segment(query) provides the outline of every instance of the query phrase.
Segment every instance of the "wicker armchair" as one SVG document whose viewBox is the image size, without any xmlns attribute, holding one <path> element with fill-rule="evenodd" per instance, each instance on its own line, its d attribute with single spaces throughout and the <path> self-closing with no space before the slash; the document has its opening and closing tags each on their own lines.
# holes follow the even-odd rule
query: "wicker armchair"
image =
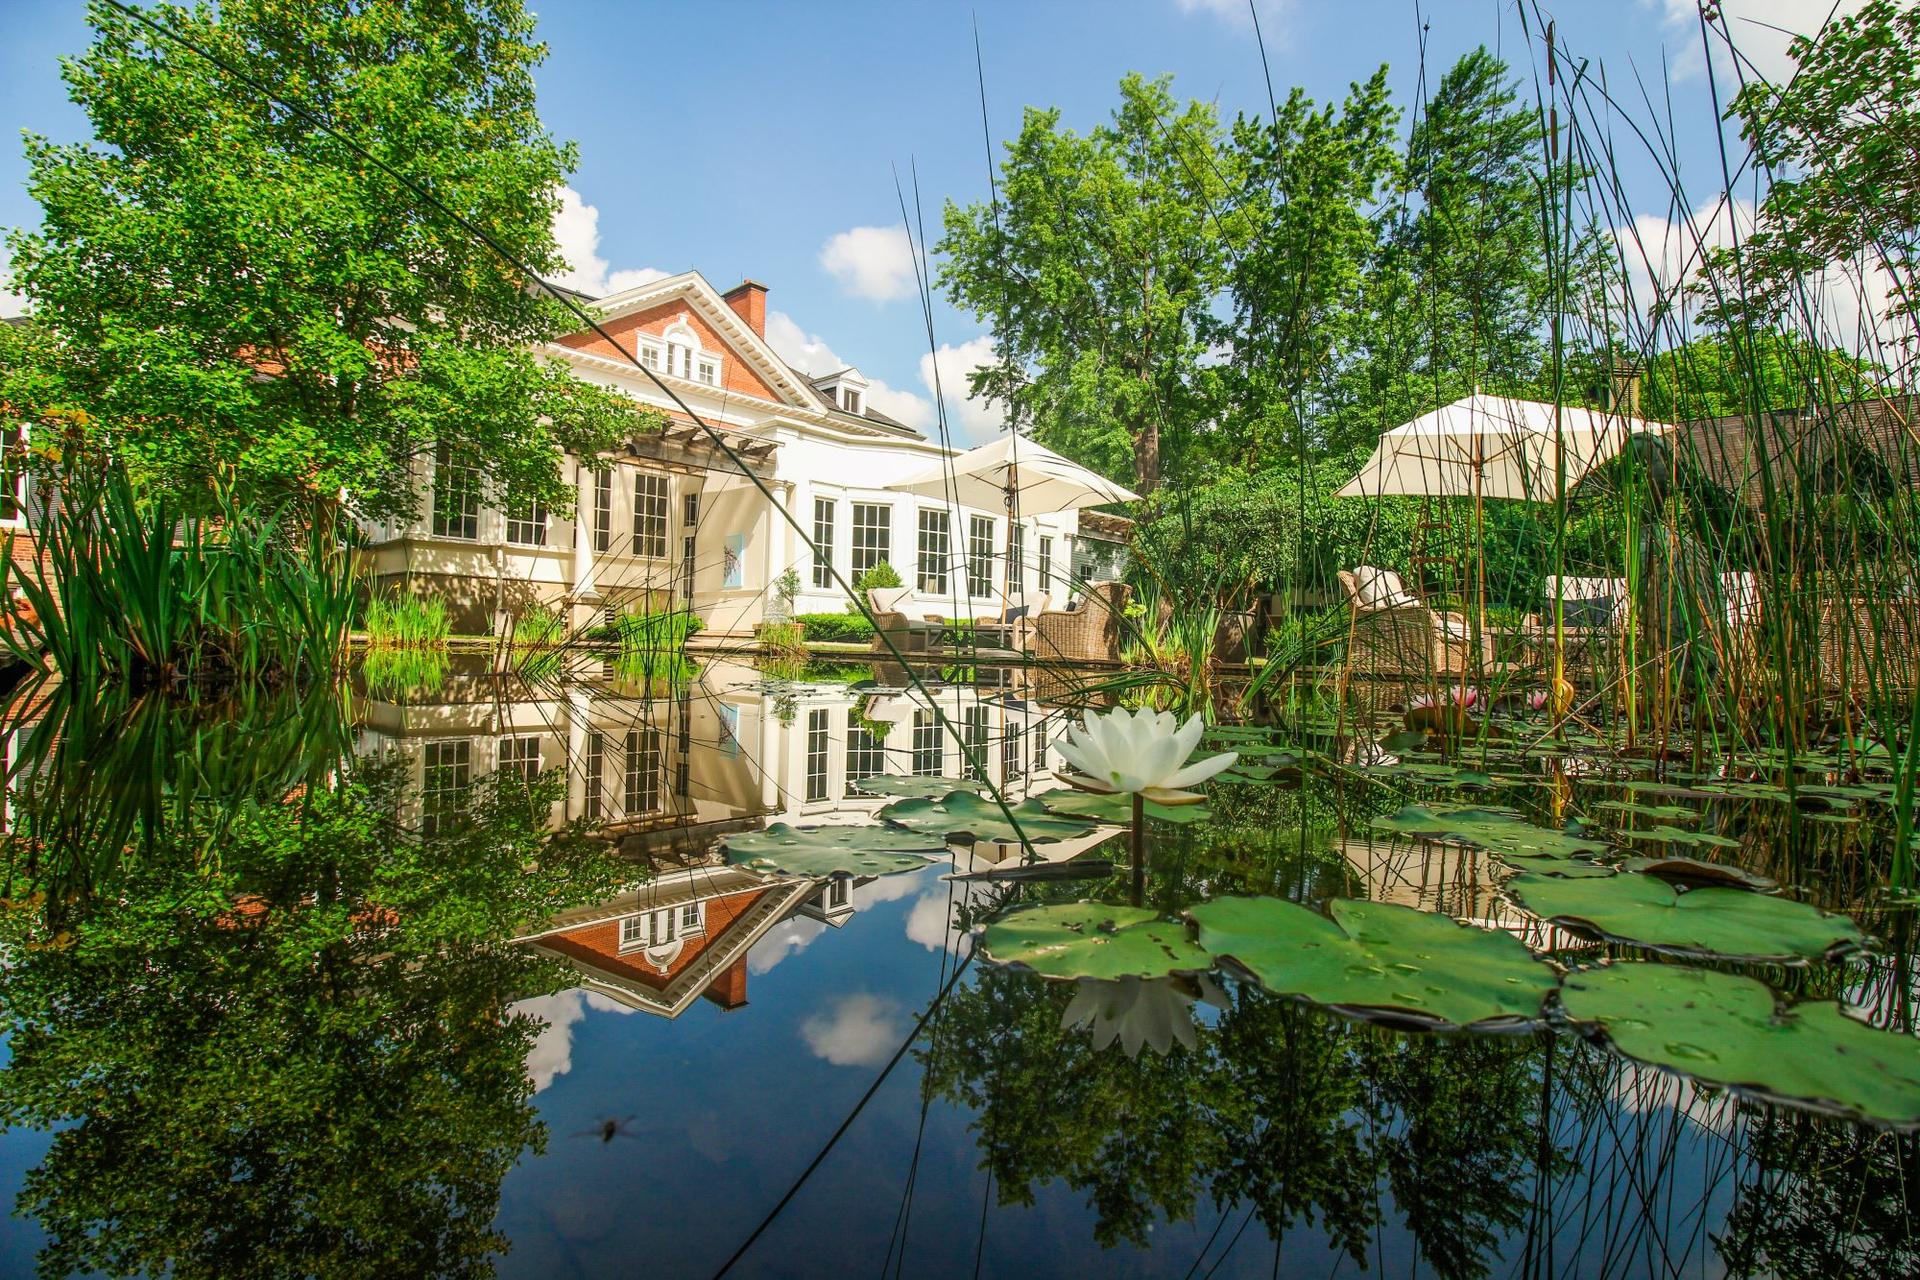
<svg viewBox="0 0 1920 1280">
<path fill-rule="evenodd" d="M 1457 676 L 1466 674 L 1471 667 L 1472 643 L 1468 622 L 1463 615 L 1434 610 L 1408 594 L 1391 571 L 1360 569 L 1336 574 L 1353 610 L 1352 635 L 1348 658 L 1350 669 L 1363 674 L 1400 677 Z M 1381 575 L 1388 585 L 1384 597 L 1377 591 L 1364 590 L 1359 576 L 1368 572 Z M 1490 665 L 1493 659 L 1492 636 L 1484 633 L 1481 637 L 1481 661 Z"/>
<path fill-rule="evenodd" d="M 890 653 L 888 641 L 901 653 L 924 653 L 934 647 L 944 628 L 944 622 L 910 617 L 901 610 L 912 593 L 910 588 L 896 588 L 872 588 L 868 590 L 868 603 L 873 615 L 876 631 L 870 647 L 877 653 Z"/>
<path fill-rule="evenodd" d="M 1077 606 L 1060 610 L 1045 610 L 1016 624 L 1015 644 L 1036 659 L 1047 662 L 1116 663 L 1120 662 L 1121 618 L 1130 597 L 1130 589 L 1120 582 L 1102 582 L 1087 586 Z"/>
</svg>

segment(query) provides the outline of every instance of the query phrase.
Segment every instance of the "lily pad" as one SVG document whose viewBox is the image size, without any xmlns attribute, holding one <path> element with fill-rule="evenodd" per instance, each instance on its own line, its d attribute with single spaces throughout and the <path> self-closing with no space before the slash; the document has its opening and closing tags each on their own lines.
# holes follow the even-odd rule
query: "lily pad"
<svg viewBox="0 0 1920 1280">
<path fill-rule="evenodd" d="M 928 858 L 946 852 L 946 842 L 930 836 L 877 825 L 795 827 L 776 822 L 763 831 L 729 836 L 725 842 L 731 861 L 785 874 L 819 877 L 834 875 L 883 875 L 927 866 Z"/>
<path fill-rule="evenodd" d="M 1693 887 L 1722 886 L 1766 893 L 1777 892 L 1779 882 L 1735 866 L 1681 857 L 1658 858 L 1642 857 L 1632 859 L 1622 864 L 1621 870 L 1651 875 L 1670 883 Z"/>
<path fill-rule="evenodd" d="M 1679 893 L 1659 878 L 1627 873 L 1603 880 L 1538 877 L 1522 874 L 1505 883 L 1527 908 L 1543 918 L 1616 941 L 1674 953 L 1787 963 L 1818 958 L 1865 941 L 1853 920 L 1788 899 L 1725 888 L 1701 888 Z"/>
<path fill-rule="evenodd" d="M 1810 1002 L 1779 1008 L 1772 990 L 1755 979 L 1719 971 L 1647 962 L 1623 962 L 1569 974 L 1560 998 L 1570 1018 L 1602 1027 L 1618 1051 L 1631 1058 L 1768 1099 L 1810 1106 L 1875 1122 L 1904 1126 L 1920 1125 L 1920 1038 L 1872 1028 L 1845 1014 L 1837 1004 Z"/>
<path fill-rule="evenodd" d="M 1052 812 L 1090 819 L 1105 824 L 1132 825 L 1132 801 L 1130 796 L 1089 792 L 1071 788 L 1064 788 L 1032 796 Z M 1211 810 L 1203 803 L 1173 806 L 1147 801 L 1144 806 L 1145 815 L 1155 819 L 1182 824 L 1200 821 L 1212 817 Z"/>
<path fill-rule="evenodd" d="M 1624 830 L 1618 833 L 1624 840 L 1704 845 L 1726 848 L 1739 848 L 1739 841 L 1715 833 L 1690 831 L 1663 824 L 1657 824 L 1649 829 Z"/>
<path fill-rule="evenodd" d="M 965 791 L 954 791 L 939 799 L 914 799 L 898 801 L 881 810 L 879 816 L 908 830 L 959 840 L 965 839 L 1013 843 L 1023 839 L 1036 843 L 1075 838 L 1087 834 L 1093 825 L 1082 819 L 1067 817 L 1052 813 L 1033 797 L 1010 807 L 1017 827 L 996 802 Z"/>
<path fill-rule="evenodd" d="M 1077 979 L 1160 978 L 1176 973 L 1202 972 L 1212 967 L 1212 959 L 1189 939 L 1185 924 L 1164 919 L 1151 909 L 1083 902 L 1063 904 L 1038 904 L 1013 908 L 988 925 L 980 942 L 985 955 L 997 963 L 1023 966 L 1048 978 Z"/>
<path fill-rule="evenodd" d="M 861 778 L 857 784 L 862 791 L 899 798 L 941 798 L 955 791 L 981 792 L 985 785 L 974 779 L 917 775 L 874 775 Z"/>
<path fill-rule="evenodd" d="M 1652 805 L 1629 801 L 1608 800 L 1595 803 L 1596 808 L 1614 811 L 1666 821 L 1694 821 L 1701 817 L 1701 810 L 1678 805 Z"/>
<path fill-rule="evenodd" d="M 1619 873 L 1616 867 L 1602 864 L 1583 858 L 1542 856 L 1527 858 L 1524 864 L 1514 864 L 1516 870 L 1523 865 L 1526 872 L 1574 878 L 1603 878 Z"/>
<path fill-rule="evenodd" d="M 1557 831 L 1532 824 L 1511 810 L 1474 808 L 1433 809 L 1418 804 L 1404 807 L 1394 815 L 1373 818 L 1374 827 L 1428 840 L 1445 840 L 1472 845 L 1508 857 L 1570 856 L 1574 854 L 1604 852 L 1608 846 L 1573 831 Z"/>
<path fill-rule="evenodd" d="M 1475 1027 L 1491 1030 L 1522 1027 L 1538 1020 L 1545 997 L 1557 986 L 1555 973 L 1511 934 L 1459 925 L 1447 917 L 1396 904 L 1350 899 L 1333 900 L 1330 919 L 1300 905 L 1274 898 L 1221 897 L 1189 909 L 1187 915 L 1198 925 L 1200 943 L 1210 954 L 1230 960 L 1272 992 L 1299 996 L 1342 1012 L 1428 1029 Z"/>
</svg>

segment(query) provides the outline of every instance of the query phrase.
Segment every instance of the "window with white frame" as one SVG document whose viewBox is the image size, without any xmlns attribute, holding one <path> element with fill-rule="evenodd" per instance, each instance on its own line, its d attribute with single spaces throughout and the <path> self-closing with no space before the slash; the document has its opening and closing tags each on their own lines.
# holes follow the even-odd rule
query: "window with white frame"
<svg viewBox="0 0 1920 1280">
<path fill-rule="evenodd" d="M 681 594 L 684 599 L 691 600 L 694 590 L 694 580 L 696 553 L 696 541 L 694 536 L 688 535 L 683 538 L 683 546 L 681 568 Z"/>
<path fill-rule="evenodd" d="M 611 533 L 613 478 L 610 469 L 595 473 L 593 523 L 593 548 L 595 552 L 607 552 L 611 545 Z"/>
<path fill-rule="evenodd" d="M 667 555 L 669 514 L 669 481 L 666 475 L 642 471 L 635 474 L 634 495 L 634 554 L 643 558 L 665 559 Z"/>
<path fill-rule="evenodd" d="M 891 561 L 891 507 L 885 504 L 855 502 L 852 506 L 851 570 L 855 578 L 878 563 Z"/>
<path fill-rule="evenodd" d="M 1002 740 L 1002 782 L 1017 780 L 1023 776 L 1025 771 L 1023 732 L 1022 726 L 1010 723 Z"/>
<path fill-rule="evenodd" d="M 550 520 L 550 512 L 545 503 L 535 499 L 513 502 L 507 509 L 505 522 L 506 540 L 512 544 L 535 546 L 547 546 Z"/>
<path fill-rule="evenodd" d="M 805 766 L 805 797 L 808 802 L 825 800 L 828 796 L 829 748 L 828 710 L 818 709 L 808 712 Z"/>
<path fill-rule="evenodd" d="M 951 555 L 948 512 L 937 509 L 922 509 L 919 514 L 917 554 L 917 585 L 920 592 L 939 595 L 948 592 L 948 573 Z"/>
<path fill-rule="evenodd" d="M 1011 541 L 1010 562 L 1011 588 L 1013 592 L 1020 593 L 1025 591 L 1025 570 L 1024 553 L 1026 537 L 1026 527 L 1014 521 L 1010 531 Z"/>
<path fill-rule="evenodd" d="M 657 372 L 661 370 L 663 365 L 662 350 L 658 344 L 650 342 L 643 342 L 640 347 L 640 355 L 641 363 L 647 368 Z"/>
<path fill-rule="evenodd" d="M 688 934 L 702 932 L 704 928 L 704 902 L 686 903 L 681 907 L 680 928 L 683 934 Z"/>
<path fill-rule="evenodd" d="M 497 744 L 496 767 L 499 772 L 516 775 L 525 782 L 531 783 L 538 777 L 541 767 L 540 739 L 536 736 L 512 736 L 501 738 Z"/>
<path fill-rule="evenodd" d="M 1044 719 L 1033 726 L 1032 771 L 1037 774 L 1043 774 L 1046 770 L 1047 736 L 1047 728 Z"/>
<path fill-rule="evenodd" d="M 830 879 L 828 883 L 822 890 L 818 900 L 823 909 L 830 911 L 846 908 L 849 902 L 852 877 L 845 875 L 836 875 Z"/>
<path fill-rule="evenodd" d="M 981 781 L 986 781 L 986 764 L 989 735 L 987 706 L 977 704 L 966 708 L 964 718 L 964 739 L 967 757 L 966 770 L 969 776 Z"/>
<path fill-rule="evenodd" d="M 662 948 L 670 946 L 686 935 L 704 932 L 704 903 L 692 903 L 624 917 L 620 921 L 620 951 L 647 948 Z"/>
<path fill-rule="evenodd" d="M 591 821 L 600 821 L 604 812 L 605 775 L 605 738 L 599 731 L 590 731 L 586 741 L 583 766 L 585 777 L 584 817 Z"/>
<path fill-rule="evenodd" d="M 700 492 L 696 489 L 683 492 L 682 499 L 683 510 L 682 521 L 683 525 L 691 527 L 698 524 L 700 512 Z"/>
<path fill-rule="evenodd" d="M 841 389 L 841 406 L 845 412 L 852 414 L 860 414 L 862 402 L 861 392 L 856 388 L 844 385 Z"/>
<path fill-rule="evenodd" d="M 832 585 L 832 568 L 833 538 L 837 503 L 833 499 L 815 498 L 813 506 L 813 538 L 815 546 L 812 575 L 813 586 L 828 587 Z"/>
<path fill-rule="evenodd" d="M 969 517 L 967 576 L 969 596 L 975 598 L 991 597 L 993 591 L 993 572 L 995 520 L 990 516 L 974 515 Z"/>
<path fill-rule="evenodd" d="M 625 742 L 624 810 L 627 815 L 633 816 L 657 812 L 660 808 L 661 736 L 657 728 L 628 731 Z"/>
<path fill-rule="evenodd" d="M 482 486 L 481 471 L 443 442 L 436 447 L 432 505 L 431 527 L 434 537 L 477 539 Z"/>
<path fill-rule="evenodd" d="M 858 783 L 865 778 L 883 775 L 886 771 L 885 749 L 880 739 L 874 735 L 860 717 L 859 709 L 849 708 L 847 719 L 846 789 L 848 796 L 864 796 L 875 794 L 859 788 Z"/>
<path fill-rule="evenodd" d="M 620 922 L 620 950 L 626 950 L 647 946 L 650 933 L 650 917 L 646 915 L 634 915 L 623 917 Z"/>
<path fill-rule="evenodd" d="M 933 710 L 919 710 L 914 713 L 912 729 L 912 773 L 919 776 L 939 776 L 943 773 L 944 757 L 943 730 Z"/>
<path fill-rule="evenodd" d="M 1044 536 L 1039 539 L 1038 566 L 1039 588 L 1042 592 L 1050 590 L 1052 585 L 1052 566 L 1053 538 Z"/>
<path fill-rule="evenodd" d="M 422 822 L 421 830 L 424 835 L 433 836 L 445 829 L 452 819 L 467 809 L 471 790 L 471 743 L 467 739 L 425 743 L 421 801 Z"/>
<path fill-rule="evenodd" d="M 700 357 L 695 360 L 695 380 L 705 385 L 714 386 L 719 385 L 719 365 L 715 359 L 708 357 Z"/>
</svg>

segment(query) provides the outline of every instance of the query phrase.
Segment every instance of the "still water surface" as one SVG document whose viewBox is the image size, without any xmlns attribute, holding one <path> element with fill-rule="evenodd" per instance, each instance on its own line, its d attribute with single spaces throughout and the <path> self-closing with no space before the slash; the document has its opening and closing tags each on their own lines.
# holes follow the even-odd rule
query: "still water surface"
<svg viewBox="0 0 1920 1280">
<path fill-rule="evenodd" d="M 963 848 L 917 872 L 818 884 L 729 864 L 720 840 L 768 823 L 863 820 L 888 801 L 858 787 L 874 773 L 960 777 L 968 763 L 923 696 L 873 668 L 815 669 L 795 679 L 717 660 L 682 678 L 583 668 L 525 681 L 458 670 L 356 687 L 348 697 L 273 698 L 190 710 L 118 705 L 84 710 L 42 689 L 17 698 L 7 739 L 12 877 L 7 913 L 0 1181 L 18 1213 L 0 1229 L 0 1273 L 671 1275 L 907 1275 L 1900 1275 L 1919 1267 L 1907 1192 L 1920 1168 L 1913 1137 L 1740 1099 L 1628 1062 L 1565 1031 L 1522 1036 L 1413 1035 L 1329 1015 L 1230 980 L 1159 984 L 1129 1012 L 1070 1026 L 1074 987 L 970 959 L 973 922 L 1005 900 L 1003 884 L 950 878 L 1008 857 L 999 846 Z M 1216 788 L 1210 822 L 1154 828 L 1153 900 L 1168 910 L 1225 892 L 1386 898 L 1517 931 L 1537 945 L 1597 958 L 1600 948 L 1546 931 L 1500 897 L 1480 854 L 1384 838 L 1368 825 L 1420 787 L 1307 781 Z M 931 693 L 1011 798 L 1050 788 L 1067 707 L 1015 673 L 951 672 Z M 1847 998 L 1880 1025 L 1905 1025 L 1911 967 L 1898 949 L 1822 974 L 1773 972 L 1781 987 Z M 1832 858 L 1837 831 L 1773 828 L 1720 807 L 1713 821 L 1742 830 L 1758 870 Z M 545 833 L 581 827 L 618 840 L 616 860 L 594 841 L 544 842 Z M 1112 890 L 1119 879 L 1025 890 L 1060 900 Z M 1835 873 L 1828 905 L 1847 907 L 1857 890 Z"/>
</svg>

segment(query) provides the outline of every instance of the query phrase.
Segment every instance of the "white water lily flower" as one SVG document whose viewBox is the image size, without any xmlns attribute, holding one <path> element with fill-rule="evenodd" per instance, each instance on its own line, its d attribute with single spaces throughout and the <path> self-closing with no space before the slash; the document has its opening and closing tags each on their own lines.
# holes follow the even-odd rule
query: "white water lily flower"
<svg viewBox="0 0 1920 1280">
<path fill-rule="evenodd" d="M 1064 738 L 1056 744 L 1060 756 L 1079 773 L 1059 775 L 1070 784 L 1085 790 L 1119 794 L 1139 794 L 1160 804 L 1191 804 L 1204 799 L 1200 793 L 1184 790 L 1230 767 L 1237 760 L 1236 752 L 1226 752 L 1190 763 L 1186 760 L 1197 744 L 1204 724 L 1198 715 L 1181 725 L 1171 713 L 1146 710 L 1130 712 L 1123 708 L 1101 715 L 1086 713 L 1081 726 L 1070 726 Z"/>
<path fill-rule="evenodd" d="M 1166 1055 L 1175 1042 L 1194 1050 L 1197 1041 L 1192 1012 L 1196 998 L 1223 1009 L 1227 1000 L 1217 984 L 1205 974 L 1188 978 L 1143 979 L 1131 976 L 1115 980 L 1083 979 L 1076 983 L 1076 991 L 1061 1019 L 1063 1031 L 1082 1026 L 1090 1027 L 1094 1049 L 1103 1051 L 1118 1040 L 1128 1057 L 1136 1057 L 1144 1046 Z"/>
</svg>

